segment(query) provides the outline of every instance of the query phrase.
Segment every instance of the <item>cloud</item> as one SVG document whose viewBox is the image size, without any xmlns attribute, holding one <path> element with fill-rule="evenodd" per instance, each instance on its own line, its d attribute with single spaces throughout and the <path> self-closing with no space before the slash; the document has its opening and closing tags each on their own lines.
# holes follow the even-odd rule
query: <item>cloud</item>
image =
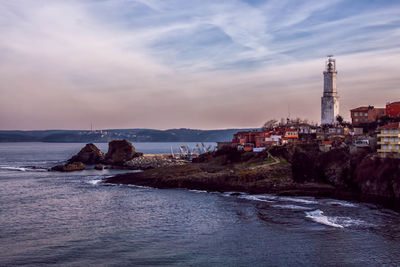
<svg viewBox="0 0 400 267">
<path fill-rule="evenodd" d="M 377 7 L 366 4 L 361 7 L 350 1 L 337 1 L 304 3 L 296 1 L 184 1 L 130 0 L 100 1 L 15 0 L 0 3 L 0 110 L 0 129 L 87 128 L 93 121 L 97 128 L 133 128 L 138 127 L 161 128 L 184 127 L 201 128 L 256 127 L 268 119 L 288 116 L 305 117 L 318 123 L 322 90 L 322 73 L 325 55 L 332 53 L 337 57 L 339 73 L 338 83 L 341 100 L 341 113 L 347 118 L 349 108 L 367 104 L 384 105 L 386 101 L 398 100 L 400 41 L 400 5 L 391 3 Z"/>
</svg>

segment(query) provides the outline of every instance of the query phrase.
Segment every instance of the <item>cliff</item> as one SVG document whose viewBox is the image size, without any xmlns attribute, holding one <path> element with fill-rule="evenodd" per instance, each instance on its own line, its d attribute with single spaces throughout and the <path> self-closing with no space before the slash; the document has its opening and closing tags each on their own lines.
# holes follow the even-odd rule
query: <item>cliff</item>
<svg viewBox="0 0 400 267">
<path fill-rule="evenodd" d="M 316 146 L 300 146 L 296 147 L 276 148 L 270 153 L 284 157 L 292 164 L 293 180 L 298 183 L 311 182 L 316 182 L 329 184 L 335 187 L 338 195 L 343 194 L 352 195 L 352 198 L 356 198 L 360 200 L 380 203 L 395 209 L 400 209 L 400 159 L 380 158 L 368 149 L 358 149 L 346 147 L 333 150 L 324 153 L 320 152 Z"/>
<path fill-rule="evenodd" d="M 159 188 L 183 188 L 213 191 L 241 191 L 251 193 L 272 193 L 282 195 L 308 195 L 358 200 L 378 203 L 400 211 L 400 160 L 394 159 L 381 159 L 366 149 L 355 149 L 343 148 L 332 150 L 328 152 L 321 152 L 316 145 L 274 147 L 268 152 L 259 153 L 241 152 L 234 149 L 205 154 L 191 163 L 179 166 L 157 168 L 138 173 L 134 173 L 119 175 L 106 179 L 105 182 L 149 186 Z"/>
</svg>

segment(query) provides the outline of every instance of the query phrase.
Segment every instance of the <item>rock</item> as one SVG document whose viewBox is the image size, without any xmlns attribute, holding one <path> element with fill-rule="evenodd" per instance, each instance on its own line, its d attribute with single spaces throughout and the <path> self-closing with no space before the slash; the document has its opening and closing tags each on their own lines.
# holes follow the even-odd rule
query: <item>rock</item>
<svg viewBox="0 0 400 267">
<path fill-rule="evenodd" d="M 291 159 L 292 165 L 293 180 L 297 182 L 300 182 L 313 181 L 317 179 L 316 166 L 316 162 L 315 160 L 310 153 L 306 153 L 302 151 L 295 151 Z"/>
<path fill-rule="evenodd" d="M 388 158 L 381 159 L 375 155 L 367 155 L 358 165 L 355 170 L 354 175 L 355 183 L 363 194 L 382 197 L 394 200 L 400 201 L 400 160 Z"/>
<path fill-rule="evenodd" d="M 344 188 L 349 186 L 351 182 L 350 156 L 350 153 L 345 149 L 335 149 L 322 154 L 318 159 L 319 167 L 319 171 L 323 180 L 333 185 Z"/>
<path fill-rule="evenodd" d="M 136 153 L 134 146 L 129 142 L 125 140 L 114 140 L 109 143 L 109 148 L 107 153 L 105 156 L 105 163 L 113 165 L 122 166 L 125 162 L 130 160 L 143 154 L 139 153 Z"/>
<path fill-rule="evenodd" d="M 101 164 L 97 164 L 94 168 L 94 169 L 99 170 L 103 170 L 104 168 L 105 167 Z"/>
<path fill-rule="evenodd" d="M 85 146 L 85 147 L 81 149 L 79 153 L 67 161 L 70 163 L 77 162 L 81 162 L 85 164 L 96 164 L 100 163 L 104 161 L 104 153 L 93 144 L 91 143 Z"/>
<path fill-rule="evenodd" d="M 51 168 L 51 171 L 56 171 L 67 172 L 83 170 L 85 169 L 83 163 L 81 162 L 75 162 L 64 165 L 58 165 Z"/>
</svg>

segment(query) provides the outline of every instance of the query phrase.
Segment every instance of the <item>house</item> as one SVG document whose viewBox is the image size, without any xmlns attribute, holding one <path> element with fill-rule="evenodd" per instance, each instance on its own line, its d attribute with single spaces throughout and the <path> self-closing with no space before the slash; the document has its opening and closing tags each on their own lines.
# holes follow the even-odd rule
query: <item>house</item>
<svg viewBox="0 0 400 267">
<path fill-rule="evenodd" d="M 384 108 L 376 108 L 373 106 L 362 106 L 364 107 L 360 107 L 350 110 L 351 114 L 352 124 L 356 126 L 363 124 L 374 122 L 379 118 L 386 115 L 386 109 Z"/>
<path fill-rule="evenodd" d="M 380 145 L 380 149 L 378 149 L 378 153 L 380 157 L 385 158 L 387 157 L 400 158 L 400 123 L 399 122 L 395 123 L 389 124 L 379 128 L 380 132 L 377 136 L 379 138 L 378 145 Z"/>
<path fill-rule="evenodd" d="M 322 127 L 318 128 L 317 131 L 316 138 L 319 140 L 326 140 L 339 139 L 337 138 L 343 139 L 346 137 L 345 136 L 350 134 L 349 129 L 348 127 L 339 126 L 338 124 L 338 126 Z"/>
<path fill-rule="evenodd" d="M 400 101 L 397 102 L 389 103 L 386 104 L 386 115 L 393 118 L 399 118 L 400 116 Z"/>
<path fill-rule="evenodd" d="M 288 144 L 298 143 L 299 137 L 299 133 L 297 129 L 287 128 L 289 129 L 285 129 L 284 134 L 282 138 L 282 143 L 290 143 Z"/>
<path fill-rule="evenodd" d="M 327 140 L 329 141 L 322 141 L 322 142 L 319 146 L 320 151 L 325 152 L 327 152 L 331 150 L 332 148 L 333 142 L 335 141 L 331 140 Z"/>
<path fill-rule="evenodd" d="M 248 151 L 253 150 L 253 148 L 262 148 L 267 146 L 280 144 L 280 135 L 279 138 L 272 132 L 267 130 L 265 131 L 260 131 L 255 130 L 251 131 L 242 131 L 235 134 L 232 140 L 232 146 Z"/>
<path fill-rule="evenodd" d="M 362 127 L 354 127 L 353 131 L 355 136 L 359 135 L 363 135 L 364 133 L 363 129 L 364 130 Z"/>
</svg>

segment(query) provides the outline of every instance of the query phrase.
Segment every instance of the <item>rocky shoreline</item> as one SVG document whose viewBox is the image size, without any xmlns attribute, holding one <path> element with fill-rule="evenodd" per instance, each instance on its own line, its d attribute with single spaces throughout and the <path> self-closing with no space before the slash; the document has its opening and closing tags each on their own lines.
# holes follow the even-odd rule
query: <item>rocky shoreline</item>
<svg viewBox="0 0 400 267">
<path fill-rule="evenodd" d="M 105 180 L 106 183 L 129 184 L 159 188 L 181 188 L 201 190 L 226 192 L 235 191 L 253 194 L 266 193 L 281 195 L 327 197 L 348 200 L 354 200 L 374 203 L 396 210 L 400 210 L 400 161 L 395 159 L 381 159 L 369 151 L 363 149 L 352 151 L 348 148 L 343 148 L 326 152 L 321 152 L 314 146 L 295 147 L 287 146 L 271 148 L 270 154 L 262 153 L 232 151 L 218 151 L 211 154 L 204 155 L 193 162 L 184 165 L 163 167 L 148 170 L 138 173 L 131 173 L 118 175 Z M 272 164 L 269 160 L 271 156 L 279 159 L 279 164 Z"/>
<path fill-rule="evenodd" d="M 88 144 L 78 152 L 79 153 L 68 159 L 66 164 L 54 166 L 49 170 L 54 171 L 59 171 L 66 172 L 83 170 L 89 168 L 93 168 L 97 170 L 108 169 L 120 169 L 141 170 L 185 164 L 186 160 L 174 159 L 167 155 L 144 154 L 136 151 L 133 145 L 129 142 L 125 140 L 114 140 L 109 143 L 109 148 L 107 153 L 104 153 L 93 144 Z"/>
<path fill-rule="evenodd" d="M 87 144 L 79 153 L 68 160 L 66 164 L 53 167 L 52 171 L 78 171 L 94 165 L 96 169 L 101 170 L 105 168 L 143 170 L 143 172 L 122 174 L 105 179 L 104 183 L 127 184 L 160 188 L 181 188 L 201 190 L 226 192 L 233 191 L 253 194 L 270 193 L 279 195 L 327 197 L 349 200 L 356 200 L 381 204 L 389 208 L 400 210 L 400 159 L 382 159 L 367 149 L 357 149 L 350 147 L 343 147 L 326 152 L 321 152 L 316 144 L 292 146 L 276 146 L 262 152 L 245 152 L 230 148 L 204 154 L 190 162 L 186 160 L 174 159 L 166 155 L 144 155 L 136 151 L 132 144 L 124 140 L 115 140 L 110 142 L 108 151 L 105 155 L 94 144 Z"/>
</svg>

